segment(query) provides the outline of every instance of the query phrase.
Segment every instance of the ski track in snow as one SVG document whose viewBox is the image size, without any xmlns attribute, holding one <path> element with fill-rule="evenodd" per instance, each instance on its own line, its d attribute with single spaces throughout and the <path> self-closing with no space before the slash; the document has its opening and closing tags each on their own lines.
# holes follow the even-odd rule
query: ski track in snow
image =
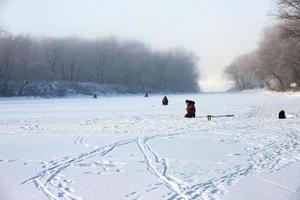
<svg viewBox="0 0 300 200">
<path fill-rule="evenodd" d="M 147 164 L 147 169 L 155 176 L 165 184 L 168 188 L 174 192 L 180 197 L 184 199 L 188 199 L 182 191 L 189 187 L 187 184 L 179 180 L 168 175 L 168 169 L 169 169 L 168 165 L 167 160 L 163 158 L 161 160 L 158 155 L 158 154 L 155 153 L 148 144 L 147 141 L 149 139 L 145 139 L 137 138 L 137 143 L 139 147 L 145 158 L 146 166 Z M 153 161 L 151 158 L 151 153 L 153 157 L 154 156 L 155 160 Z"/>
<path fill-rule="evenodd" d="M 288 188 L 280 184 L 276 183 L 273 182 L 264 178 L 260 177 L 256 177 L 256 178 L 272 185 L 284 190 L 292 193 L 300 197 L 300 192 L 295 191 Z"/>
<path fill-rule="evenodd" d="M 67 159 L 67 161 L 62 162 L 40 172 L 36 175 L 24 181 L 22 184 L 33 182 L 38 189 L 43 192 L 48 199 L 52 200 L 56 200 L 62 197 L 74 200 L 81 199 L 70 192 L 67 186 L 67 190 L 60 187 L 61 183 L 55 183 L 56 180 L 60 180 L 59 176 L 61 175 L 63 171 L 72 166 L 77 165 L 86 160 L 98 156 L 105 156 L 116 148 L 127 145 L 132 143 L 136 143 L 141 151 L 145 156 L 147 158 L 145 151 L 145 147 L 149 151 L 154 155 L 156 159 L 155 163 L 159 163 L 159 159 L 158 155 L 154 153 L 150 146 L 145 141 L 152 139 L 159 137 L 167 137 L 179 135 L 185 133 L 175 133 L 177 134 L 157 135 L 143 138 L 143 142 L 144 146 L 139 143 L 140 139 L 132 139 L 121 141 L 102 147 L 100 147 L 92 151 L 87 153 L 83 153 L 73 158 Z M 160 175 L 155 168 L 150 164 L 151 160 L 149 159 L 145 159 L 148 160 L 147 165 L 148 169 L 152 169 L 151 172 L 156 172 L 157 177 L 166 177 L 160 180 L 167 178 L 166 184 L 171 183 L 170 185 L 174 185 L 175 179 L 167 176 L 167 166 L 165 158 L 161 160 L 164 167 L 164 171 L 162 175 Z M 79 136 L 75 141 L 76 144 L 80 144 L 85 146 L 89 146 L 84 141 L 83 137 Z M 173 183 L 168 182 L 173 179 Z"/>
<path fill-rule="evenodd" d="M 218 178 L 214 178 L 205 182 L 191 185 L 188 184 L 176 177 L 170 175 L 168 159 L 160 157 L 151 147 L 149 143 L 152 139 L 179 136 L 185 134 L 191 134 L 204 132 L 210 130 L 201 130 L 167 134 L 155 135 L 147 137 L 142 137 L 116 142 L 107 146 L 99 147 L 94 150 L 87 153 L 83 153 L 74 158 L 70 158 L 66 160 L 40 172 L 36 175 L 23 182 L 23 184 L 33 182 L 38 189 L 43 192 L 48 199 L 52 200 L 65 199 L 80 200 L 81 198 L 75 195 L 69 187 L 61 187 L 60 177 L 67 168 L 78 165 L 84 161 L 95 157 L 104 156 L 118 148 L 129 144 L 136 143 L 138 148 L 143 155 L 145 164 L 148 171 L 158 179 L 164 185 L 172 191 L 168 198 L 169 200 L 182 199 L 219 199 L 219 196 L 227 192 L 226 187 L 235 183 L 245 176 L 252 174 L 257 174 L 264 170 L 280 170 L 289 164 L 294 161 L 300 160 L 299 137 L 299 132 L 293 133 L 296 130 L 292 129 L 288 135 L 283 135 L 270 143 L 263 145 L 258 143 L 261 138 L 249 138 L 249 135 L 236 135 L 238 142 L 242 142 L 247 144 L 251 144 L 247 151 L 249 157 L 247 166 L 239 165 L 227 170 L 229 173 Z M 84 137 L 79 136 L 74 143 L 86 146 L 91 146 L 84 141 Z M 139 191 L 134 191 L 128 197 L 136 195 Z M 282 188 L 299 195 L 297 192 Z"/>
<path fill-rule="evenodd" d="M 69 167 L 96 156 L 103 156 L 107 154 L 113 150 L 114 148 L 126 145 L 130 143 L 135 142 L 135 140 L 126 140 L 118 142 L 117 142 L 113 144 L 99 148 L 90 152 L 81 154 L 78 156 L 70 159 L 62 163 L 56 165 L 40 172 L 37 175 L 26 180 L 21 184 L 24 184 L 30 182 L 34 182 L 37 188 L 41 190 L 48 198 L 48 199 L 55 200 L 59 199 L 61 197 L 72 199 L 82 199 L 79 197 L 74 196 L 67 188 L 67 190 L 60 187 L 61 183 L 57 184 L 56 185 L 54 181 L 58 179 L 57 177 L 65 170 Z M 54 195 L 59 193 L 59 196 Z"/>
<path fill-rule="evenodd" d="M 199 119 L 195 119 L 189 120 L 185 128 L 173 126 L 181 116 L 167 116 L 157 119 L 153 116 L 138 116 L 133 120 L 123 117 L 120 118 L 121 122 L 109 124 L 112 119 L 101 119 L 93 117 L 85 121 L 79 121 L 77 125 L 84 127 L 92 126 L 93 130 L 97 133 L 107 132 L 112 133 L 127 133 L 138 127 L 138 131 L 145 133 L 153 133 L 148 136 L 134 137 L 125 140 L 115 141 L 108 145 L 102 146 L 96 146 L 86 142 L 90 135 L 80 135 L 75 139 L 74 144 L 81 145 L 90 149 L 74 157 L 64 156 L 63 158 L 49 161 L 40 161 L 17 159 L 8 159 L 0 158 L 0 164 L 14 162 L 22 162 L 26 165 L 34 167 L 37 163 L 41 164 L 43 169 L 33 176 L 21 183 L 24 184 L 33 184 L 48 200 L 59 200 L 63 199 L 78 200 L 84 199 L 76 191 L 72 184 L 75 180 L 71 180 L 63 174 L 68 169 L 77 167 L 104 166 L 108 168 L 113 168 L 116 164 L 98 160 L 119 148 L 134 144 L 137 150 L 143 157 L 146 171 L 158 180 L 156 184 L 147 186 L 147 192 L 153 192 L 159 187 L 164 187 L 168 188 L 170 192 L 163 197 L 172 200 L 188 199 L 211 200 L 216 200 L 220 199 L 222 195 L 226 193 L 228 186 L 235 184 L 244 177 L 250 175 L 257 175 L 265 171 L 271 172 L 280 170 L 292 163 L 300 160 L 300 130 L 297 125 L 286 127 L 277 127 L 278 120 L 271 120 L 270 117 L 274 111 L 269 111 L 259 107 L 252 107 L 248 110 L 242 111 L 240 115 L 233 120 L 223 119 L 214 119 L 210 122 L 202 120 L 206 125 L 199 127 Z M 246 162 L 238 164 L 227 169 L 215 167 L 211 170 L 222 171 L 222 175 L 206 180 L 188 181 L 184 178 L 176 174 L 171 165 L 172 161 L 166 157 L 162 157 L 151 145 L 151 140 L 166 138 L 171 139 L 195 134 L 218 134 L 222 138 L 218 142 L 229 144 L 234 143 L 242 143 L 245 147 L 244 157 L 246 157 Z M 13 127 L 16 132 L 21 130 L 37 132 L 47 130 L 57 130 L 43 121 L 35 120 L 19 120 L 8 119 L 0 121 L 0 125 L 4 125 L 10 128 Z M 300 196 L 300 191 L 295 191 L 277 183 L 274 183 L 266 179 L 260 178 L 262 181 L 294 194 Z M 134 199 L 139 199 L 139 195 L 141 191 L 129 191 L 123 198 Z M 156 131 L 158 126 L 165 129 L 166 134 L 158 134 Z M 102 127 L 95 128 L 99 123 L 104 124 Z M 233 124 L 236 132 L 231 133 Z M 147 127 L 143 128 L 144 124 L 152 124 Z M 240 154 L 233 154 L 230 156 L 239 156 Z M 263 134 L 254 134 L 261 131 Z M 297 124 L 300 120 L 292 122 Z M 264 128 L 269 131 L 262 131 Z"/>
</svg>

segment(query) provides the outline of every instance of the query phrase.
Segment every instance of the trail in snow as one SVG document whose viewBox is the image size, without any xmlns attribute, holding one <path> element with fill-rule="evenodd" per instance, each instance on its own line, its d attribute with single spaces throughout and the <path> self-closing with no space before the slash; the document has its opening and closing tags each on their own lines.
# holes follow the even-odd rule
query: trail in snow
<svg viewBox="0 0 300 200">
<path fill-rule="evenodd" d="M 278 138 L 273 139 L 269 144 L 261 146 L 258 141 L 251 149 L 247 151 L 248 156 L 250 157 L 246 165 L 238 165 L 233 168 L 228 170 L 234 172 L 226 174 L 219 178 L 214 178 L 208 181 L 203 183 L 197 184 L 191 186 L 192 189 L 185 194 L 186 195 L 190 196 L 189 199 L 218 199 L 220 195 L 221 195 L 227 192 L 226 187 L 235 183 L 245 176 L 253 174 L 258 174 L 264 170 L 273 171 L 279 170 L 285 167 L 291 163 L 300 160 L 300 141 L 299 132 L 295 133 L 295 129 L 291 129 L 289 134 L 284 134 L 280 135 L 280 139 Z M 245 135 L 240 137 L 240 142 L 245 142 L 253 144 L 253 142 L 258 138 L 253 138 L 253 141 L 250 140 L 249 135 Z M 176 195 L 171 196 L 170 199 L 178 199 L 178 195 L 174 194 Z"/>
<path fill-rule="evenodd" d="M 32 182 L 46 195 L 48 199 L 55 200 L 59 199 L 62 197 L 72 199 L 79 199 L 81 198 L 61 188 L 53 181 L 66 169 L 88 159 L 91 159 L 97 156 L 104 156 L 115 149 L 129 144 L 136 143 L 139 149 L 144 156 L 147 169 L 162 183 L 174 193 L 168 197 L 171 199 L 218 199 L 219 196 L 227 192 L 226 187 L 227 186 L 235 183 L 243 177 L 252 174 L 256 174 L 265 169 L 272 170 L 278 170 L 291 162 L 291 160 L 297 160 L 300 158 L 295 155 L 299 155 L 300 150 L 298 145 L 299 139 L 298 134 L 293 134 L 293 133 L 286 135 L 286 139 L 282 141 L 283 135 L 277 143 L 273 142 L 260 148 L 259 147 L 258 143 L 247 151 L 249 158 L 246 166 L 238 165 L 226 171 L 231 171 L 219 178 L 214 178 L 206 182 L 190 185 L 179 179 L 181 178 L 171 176 L 169 170 L 169 166 L 167 158 L 161 158 L 152 148 L 148 143 L 153 139 L 184 135 L 185 134 L 195 134 L 192 132 L 180 132 L 182 133 L 164 134 L 160 134 L 117 142 L 103 147 L 100 147 L 90 152 L 81 154 L 76 157 L 42 171 L 35 176 L 23 182 L 25 183 Z M 250 139 L 248 134 L 240 137 L 238 141 L 252 144 L 257 138 Z M 83 138 L 76 139 L 81 144 L 86 144 Z M 206 129 L 204 130 L 200 130 L 195 133 L 208 131 Z M 293 159 L 283 160 L 289 156 Z"/>
<path fill-rule="evenodd" d="M 147 143 L 145 139 L 137 138 L 137 143 L 141 151 L 144 155 L 147 168 L 150 172 L 160 180 L 170 189 L 177 194 L 180 198 L 187 199 L 189 198 L 182 192 L 187 188 L 189 188 L 189 186 L 181 181 L 176 180 L 170 176 L 168 174 L 168 165 L 166 159 L 160 159 L 158 155 L 153 151 Z M 151 153 L 153 157 L 154 156 L 155 160 L 154 162 L 151 158 Z"/>
<path fill-rule="evenodd" d="M 97 149 L 90 152 L 81 154 L 78 156 L 70 159 L 64 162 L 47 169 L 40 172 L 36 175 L 26 180 L 21 184 L 23 184 L 31 182 L 34 182 L 38 189 L 42 190 L 42 192 L 49 198 L 47 199 L 56 200 L 60 198 L 58 197 L 62 197 L 76 200 L 81 198 L 77 197 L 72 194 L 68 191 L 60 188 L 59 185 L 54 183 L 54 181 L 57 177 L 60 174 L 66 169 L 71 166 L 79 163 L 85 160 L 90 159 L 96 156 L 103 156 L 107 154 L 117 147 L 129 144 L 133 142 L 135 142 L 135 140 L 126 140 L 124 141 L 117 142 L 115 143 L 107 146 L 101 147 Z M 59 196 L 55 195 L 57 194 L 61 194 Z"/>
<path fill-rule="evenodd" d="M 90 152 L 81 154 L 76 157 L 67 160 L 61 163 L 58 163 L 55 165 L 38 173 L 38 174 L 24 181 L 22 184 L 33 182 L 39 190 L 40 190 L 45 194 L 48 199 L 52 200 L 56 200 L 62 197 L 76 200 L 81 198 L 74 195 L 67 190 L 63 189 L 57 184 L 53 181 L 65 170 L 70 167 L 97 156 L 104 156 L 112 151 L 116 148 L 137 142 L 137 139 L 128 139 L 130 140 L 119 141 L 112 144 L 106 146 L 100 147 Z M 168 137 L 177 135 L 186 134 L 186 132 L 181 133 L 162 135 L 157 135 L 145 138 L 144 141 L 151 139 L 159 137 Z M 84 142 L 84 137 L 78 137 L 75 141 L 76 144 L 82 144 L 86 146 L 91 146 Z M 148 150 L 150 150 L 150 146 L 146 145 Z M 157 155 L 152 151 L 153 155 Z M 156 157 L 158 162 L 159 157 Z M 166 162 L 164 159 L 164 163 Z"/>
<path fill-rule="evenodd" d="M 277 183 L 275 183 L 271 181 L 261 177 L 255 177 L 258 179 L 268 183 L 281 189 L 285 190 L 294 194 L 300 197 L 300 192 L 295 191 L 290 189 L 289 188 Z"/>
<path fill-rule="evenodd" d="M 179 115 L 166 115 L 158 118 L 155 114 L 149 115 L 126 116 L 118 118 L 121 122 L 115 123 L 115 117 L 107 118 L 103 117 L 98 118 L 93 115 L 75 120 L 78 126 L 72 126 L 75 122 L 70 123 L 67 128 L 62 130 L 73 130 L 78 128 L 76 135 L 80 135 L 73 142 L 77 145 L 82 145 L 84 150 L 76 156 L 68 156 L 64 155 L 57 159 L 42 163 L 44 169 L 22 183 L 31 184 L 37 188 L 46 198 L 51 200 L 72 199 L 76 200 L 83 199 L 82 195 L 73 184 L 76 178 L 67 176 L 69 170 L 77 171 L 80 166 L 86 169 L 92 166 L 97 167 L 104 166 L 109 169 L 114 167 L 114 163 L 109 163 L 102 157 L 124 148 L 134 147 L 133 152 L 143 156 L 142 161 L 145 166 L 144 171 L 157 181 L 143 188 L 135 188 L 127 193 L 123 198 L 134 199 L 143 198 L 142 192 L 146 190 L 150 193 L 155 193 L 157 188 L 167 188 L 168 193 L 160 194 L 160 197 L 172 200 L 183 199 L 218 200 L 227 192 L 229 187 L 245 177 L 251 175 L 257 175 L 264 171 L 275 172 L 284 168 L 294 162 L 300 160 L 300 131 L 296 124 L 300 121 L 292 118 L 285 121 L 279 121 L 274 118 L 277 108 L 273 110 L 266 109 L 262 106 L 253 106 L 246 110 L 243 106 L 240 111 L 236 110 L 236 119 L 214 119 L 210 122 L 201 119 L 187 120 L 179 119 Z M 245 150 L 237 152 L 230 152 L 231 158 L 245 158 L 245 162 L 238 162 L 228 166 L 222 165 L 224 160 L 220 160 L 221 165 L 211 165 L 209 171 L 216 172 L 213 177 L 209 176 L 204 178 L 192 177 L 190 167 L 198 167 L 195 163 L 201 164 L 201 160 L 197 160 L 193 157 L 187 162 L 187 166 L 181 168 L 176 166 L 186 158 L 182 157 L 177 164 L 167 152 L 163 152 L 156 146 L 154 141 L 161 141 L 167 137 L 169 143 L 176 142 L 181 139 L 202 135 L 211 136 L 218 142 L 231 145 L 243 144 Z M 46 124 L 47 120 L 33 120 L 8 119 L 1 120 L 0 124 L 4 124 L 9 131 L 12 126 L 12 132 L 31 131 L 35 132 L 49 130 L 59 130 L 55 124 Z M 122 139 L 113 139 L 110 145 L 99 145 L 92 137 L 94 133 L 101 134 L 126 134 Z M 269 183 L 299 196 L 299 191 L 291 189 L 280 184 L 264 180 Z M 1 158 L 0 164 L 20 162 L 25 162 L 25 160 L 9 158 L 9 159 Z M 27 160 L 28 167 L 36 167 L 36 161 Z M 187 153 L 183 147 L 183 155 Z M 16 121 L 18 127 L 14 127 Z M 89 132 L 89 135 L 81 134 Z M 79 130 L 79 126 L 84 129 Z M 131 133 L 134 129 L 135 133 Z"/>
</svg>

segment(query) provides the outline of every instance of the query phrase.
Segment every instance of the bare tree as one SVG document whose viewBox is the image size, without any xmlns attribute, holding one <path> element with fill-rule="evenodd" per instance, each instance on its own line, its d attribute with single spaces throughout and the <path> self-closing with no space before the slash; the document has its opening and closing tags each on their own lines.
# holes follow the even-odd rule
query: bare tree
<svg viewBox="0 0 300 200">
<path fill-rule="evenodd" d="M 240 90 L 251 89 L 260 87 L 261 84 L 259 80 L 257 79 L 256 74 L 259 67 L 259 62 L 258 64 L 256 52 L 248 54 L 237 57 L 226 69 L 225 72 L 230 80 L 232 80 L 234 85 L 234 88 Z"/>
<path fill-rule="evenodd" d="M 1 36 L 0 45 L 0 93 L 7 96 L 9 83 L 12 78 L 12 73 L 13 69 L 16 65 L 17 61 L 16 53 L 15 53 L 17 46 L 16 41 L 13 36 L 9 34 L 2 37 Z"/>
<path fill-rule="evenodd" d="M 283 31 L 278 25 L 265 30 L 264 35 L 260 42 L 259 42 L 257 50 L 249 57 L 250 54 L 239 57 L 230 65 L 227 67 L 226 71 L 230 78 L 235 84 L 236 88 L 240 89 L 246 89 L 253 86 L 264 84 L 268 89 L 283 91 L 291 89 L 291 84 L 300 85 L 300 45 L 297 38 L 291 37 L 280 39 Z M 250 84 L 245 84 L 245 82 Z"/>
<path fill-rule="evenodd" d="M 292 85 L 297 86 L 300 90 L 300 13 L 300 0 L 275 0 L 278 9 L 276 15 L 279 21 L 277 25 L 265 29 L 264 34 L 261 40 L 258 44 L 258 48 L 255 52 L 255 63 L 252 59 L 248 60 L 243 58 L 241 62 L 241 57 L 237 58 L 232 64 L 227 67 L 226 71 L 230 79 L 234 82 L 236 87 L 240 89 L 245 89 L 245 77 L 247 82 L 250 81 L 252 85 L 258 80 L 261 86 L 262 82 L 268 89 L 283 91 L 290 90 Z M 249 74 L 255 78 L 248 79 Z"/>
<path fill-rule="evenodd" d="M 57 40 L 53 39 L 49 39 L 45 41 L 44 42 L 44 56 L 45 61 L 48 66 L 50 72 L 54 75 L 57 65 L 61 51 L 61 49 L 60 51 L 61 46 Z"/>
<path fill-rule="evenodd" d="M 295 37 L 299 38 L 300 36 L 300 1 L 298 0 L 275 0 L 276 4 L 277 4 L 278 10 L 276 16 L 280 19 L 282 23 L 282 27 L 285 31 L 283 32 L 285 37 L 286 36 Z"/>
<path fill-rule="evenodd" d="M 199 76 L 197 69 L 196 58 L 192 53 L 182 50 L 155 51 L 138 41 L 121 41 L 115 38 L 106 38 L 95 40 L 86 40 L 78 38 L 49 38 L 37 39 L 21 35 L 14 35 L 7 33 L 3 33 L 0 37 L 0 95 L 7 95 L 17 90 L 17 94 L 22 95 L 24 89 L 30 82 L 39 81 L 45 81 L 68 82 L 73 84 L 79 82 L 95 82 L 101 84 L 125 85 L 125 86 L 138 88 L 146 90 L 161 91 L 193 92 L 199 90 L 197 81 Z"/>
</svg>

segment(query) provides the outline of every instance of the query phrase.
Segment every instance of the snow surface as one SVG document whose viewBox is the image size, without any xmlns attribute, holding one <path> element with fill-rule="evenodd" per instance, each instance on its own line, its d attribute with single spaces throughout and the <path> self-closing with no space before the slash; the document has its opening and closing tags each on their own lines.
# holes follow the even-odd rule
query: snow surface
<svg viewBox="0 0 300 200">
<path fill-rule="evenodd" d="M 271 93 L 259 91 L 233 94 L 169 95 L 169 106 L 161 106 L 162 95 L 151 96 L 147 98 L 140 96 L 127 96 L 101 97 L 97 99 L 85 98 L 51 99 L 30 99 L 0 98 L 0 200 L 36 200 L 85 199 L 89 200 L 134 199 L 206 199 L 243 200 L 300 200 L 300 95 Z M 186 98 L 196 101 L 197 119 L 184 119 Z M 211 122 L 206 119 L 206 114 L 234 114 L 235 118 L 214 118 Z M 283 109 L 287 111 L 289 118 L 285 120 L 277 120 L 278 112 Z"/>
</svg>

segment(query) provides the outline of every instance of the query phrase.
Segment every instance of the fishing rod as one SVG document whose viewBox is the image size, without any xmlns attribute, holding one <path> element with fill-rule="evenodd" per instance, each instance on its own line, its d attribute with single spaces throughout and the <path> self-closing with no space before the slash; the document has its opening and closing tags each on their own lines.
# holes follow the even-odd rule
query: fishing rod
<svg viewBox="0 0 300 200">
<path fill-rule="evenodd" d="M 230 117 L 234 118 L 234 115 L 232 114 L 228 114 L 230 115 L 212 115 L 200 116 L 196 118 L 207 118 L 208 121 L 211 121 L 212 118 L 217 118 Z"/>
</svg>

